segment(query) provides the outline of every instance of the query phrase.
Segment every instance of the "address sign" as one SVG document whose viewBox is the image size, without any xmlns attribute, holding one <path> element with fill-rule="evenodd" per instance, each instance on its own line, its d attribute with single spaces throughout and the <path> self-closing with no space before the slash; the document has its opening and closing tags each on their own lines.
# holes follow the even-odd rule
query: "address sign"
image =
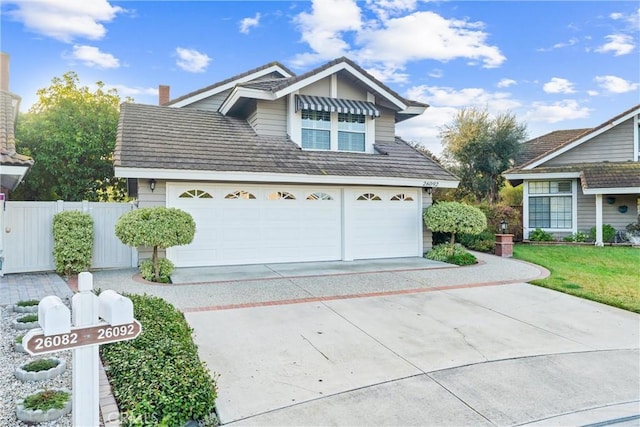
<svg viewBox="0 0 640 427">
<path fill-rule="evenodd" d="M 64 350 L 89 346 L 99 344 L 103 344 L 134 339 L 140 334 L 142 329 L 140 323 L 135 319 L 132 323 L 117 325 L 111 325 L 105 322 L 102 322 L 96 326 L 84 327 L 72 327 L 70 332 L 61 334 L 46 336 L 41 329 L 36 329 L 32 330 L 25 335 L 23 339 L 23 345 L 26 351 L 32 355 L 42 354 Z"/>
</svg>

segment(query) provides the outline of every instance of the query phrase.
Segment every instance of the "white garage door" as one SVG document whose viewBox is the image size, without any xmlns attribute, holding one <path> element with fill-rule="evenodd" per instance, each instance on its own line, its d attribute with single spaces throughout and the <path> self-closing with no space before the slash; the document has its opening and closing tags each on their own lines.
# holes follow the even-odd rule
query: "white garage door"
<svg viewBox="0 0 640 427">
<path fill-rule="evenodd" d="M 382 188 L 370 188 L 365 190 L 353 190 L 345 193 L 346 203 L 349 210 L 350 238 L 352 242 L 352 253 L 354 259 L 366 259 L 375 258 L 420 256 L 422 231 L 421 220 L 421 211 L 418 190 L 403 188 L 390 189 Z"/>
<path fill-rule="evenodd" d="M 339 189 L 301 186 L 261 186 L 169 183 L 167 189 L 167 205 L 185 210 L 193 216 L 196 223 L 196 233 L 193 243 L 168 249 L 168 258 L 180 267 L 286 262 L 337 260 L 341 259 L 341 201 Z"/>
</svg>

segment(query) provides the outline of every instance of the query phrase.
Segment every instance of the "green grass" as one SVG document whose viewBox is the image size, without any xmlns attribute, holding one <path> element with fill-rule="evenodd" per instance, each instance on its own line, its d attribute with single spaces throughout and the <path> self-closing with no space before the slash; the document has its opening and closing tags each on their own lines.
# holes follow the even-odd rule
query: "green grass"
<svg viewBox="0 0 640 427">
<path fill-rule="evenodd" d="M 526 261 L 545 267 L 551 272 L 551 276 L 545 279 L 533 281 L 530 283 L 635 312 L 640 314 L 640 249 L 627 247 L 608 247 L 557 245 L 514 245 L 514 257 Z"/>
</svg>

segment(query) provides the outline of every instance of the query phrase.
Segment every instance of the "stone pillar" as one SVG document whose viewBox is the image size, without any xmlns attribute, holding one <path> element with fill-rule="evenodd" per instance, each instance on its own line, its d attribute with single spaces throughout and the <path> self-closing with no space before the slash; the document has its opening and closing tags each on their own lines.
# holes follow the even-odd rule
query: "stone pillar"
<svg viewBox="0 0 640 427">
<path fill-rule="evenodd" d="M 496 234 L 496 240 L 495 255 L 502 257 L 512 257 L 513 253 L 513 234 Z"/>
</svg>

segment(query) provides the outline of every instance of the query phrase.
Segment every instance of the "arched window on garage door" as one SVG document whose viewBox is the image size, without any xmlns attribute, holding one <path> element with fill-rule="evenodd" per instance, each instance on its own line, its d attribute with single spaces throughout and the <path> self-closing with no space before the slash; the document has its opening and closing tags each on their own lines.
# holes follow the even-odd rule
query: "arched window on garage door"
<svg viewBox="0 0 640 427">
<path fill-rule="evenodd" d="M 316 192 L 309 194 L 306 198 L 306 200 L 333 200 L 332 196 L 326 193 L 322 192 Z"/>
<path fill-rule="evenodd" d="M 403 193 L 399 193 L 391 197 L 390 201 L 414 201 L 414 199 L 410 196 Z"/>
<path fill-rule="evenodd" d="M 356 198 L 359 201 L 381 201 L 381 198 L 377 195 L 373 193 L 365 193 Z"/>
<path fill-rule="evenodd" d="M 288 192 L 283 191 L 280 191 L 269 194 L 267 197 L 268 200 L 294 200 L 296 199 L 294 195 Z"/>
<path fill-rule="evenodd" d="M 203 190 L 196 189 L 192 189 L 184 192 L 178 197 L 181 198 L 195 198 L 210 199 L 212 198 L 211 194 Z"/>
<path fill-rule="evenodd" d="M 243 199 L 247 200 L 252 199 L 256 199 L 255 195 L 249 192 L 241 190 L 239 190 L 234 192 L 230 193 L 225 196 L 225 199 Z"/>
</svg>

